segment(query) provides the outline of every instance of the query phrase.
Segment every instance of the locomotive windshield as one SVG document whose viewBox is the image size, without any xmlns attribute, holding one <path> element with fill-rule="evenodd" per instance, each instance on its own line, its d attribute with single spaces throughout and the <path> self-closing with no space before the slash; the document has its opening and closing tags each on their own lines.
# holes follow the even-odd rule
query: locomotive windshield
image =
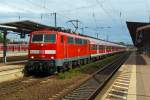
<svg viewBox="0 0 150 100">
<path fill-rule="evenodd" d="M 55 43 L 56 39 L 56 34 L 34 34 L 32 37 L 32 42 L 44 42 Z"/>
<path fill-rule="evenodd" d="M 43 40 L 43 34 L 35 34 L 34 36 L 33 34 L 32 41 L 33 42 L 42 42 Z"/>
</svg>

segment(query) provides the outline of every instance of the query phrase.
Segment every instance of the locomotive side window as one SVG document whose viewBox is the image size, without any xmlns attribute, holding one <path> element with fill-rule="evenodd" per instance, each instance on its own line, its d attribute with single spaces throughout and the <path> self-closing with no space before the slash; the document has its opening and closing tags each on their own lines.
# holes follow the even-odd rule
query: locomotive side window
<svg viewBox="0 0 150 100">
<path fill-rule="evenodd" d="M 43 34 L 35 34 L 34 36 L 33 34 L 32 41 L 33 42 L 43 42 Z"/>
<path fill-rule="evenodd" d="M 82 42 L 83 44 L 82 39 L 76 38 L 75 40 L 76 44 L 82 44 Z"/>
<path fill-rule="evenodd" d="M 46 42 L 55 43 L 56 39 L 56 35 L 54 34 L 45 34 L 44 37 L 44 42 Z"/>
<path fill-rule="evenodd" d="M 73 37 L 68 37 L 68 44 L 74 44 L 74 40 Z"/>
<path fill-rule="evenodd" d="M 101 44 L 99 47 L 99 50 L 103 50 L 104 48 Z"/>
<path fill-rule="evenodd" d="M 61 36 L 61 43 L 64 43 L 64 36 Z"/>
</svg>

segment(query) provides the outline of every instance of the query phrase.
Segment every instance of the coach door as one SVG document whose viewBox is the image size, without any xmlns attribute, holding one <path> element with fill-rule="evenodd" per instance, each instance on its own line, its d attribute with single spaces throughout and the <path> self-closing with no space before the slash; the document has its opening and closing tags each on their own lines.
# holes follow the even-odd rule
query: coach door
<svg viewBox="0 0 150 100">
<path fill-rule="evenodd" d="M 99 45 L 97 44 L 96 46 L 97 54 L 99 54 Z"/>
</svg>

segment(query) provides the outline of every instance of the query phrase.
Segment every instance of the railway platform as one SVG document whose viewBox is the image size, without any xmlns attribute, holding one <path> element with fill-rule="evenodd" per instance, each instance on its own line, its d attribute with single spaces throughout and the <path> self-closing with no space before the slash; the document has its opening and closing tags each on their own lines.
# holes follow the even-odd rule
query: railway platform
<svg viewBox="0 0 150 100">
<path fill-rule="evenodd" d="M 28 52 L 26 51 L 17 52 L 13 52 L 9 51 L 11 52 L 7 52 L 7 56 L 9 57 L 14 56 L 27 56 Z M 0 57 L 3 57 L 3 53 L 4 52 L 0 51 Z"/>
<path fill-rule="evenodd" d="M 96 100 L 150 100 L 150 58 L 144 55 L 136 54 L 136 52 L 133 52 L 126 61 L 120 68 L 117 72 L 112 78 L 106 85 L 102 91 L 100 93 L 95 99 Z"/>
<path fill-rule="evenodd" d="M 13 80 L 18 79 L 23 77 L 24 75 L 22 72 L 24 68 L 26 60 L 22 61 L 9 62 L 5 64 L 1 64 L 0 62 L 0 83 Z"/>
</svg>

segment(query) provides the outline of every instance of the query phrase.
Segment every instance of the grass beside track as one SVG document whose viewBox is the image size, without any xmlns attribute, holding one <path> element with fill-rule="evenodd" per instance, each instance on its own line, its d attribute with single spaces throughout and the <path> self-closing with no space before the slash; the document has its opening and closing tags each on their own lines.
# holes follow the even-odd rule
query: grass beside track
<svg viewBox="0 0 150 100">
<path fill-rule="evenodd" d="M 116 55 L 114 55 L 106 57 L 105 58 L 95 62 L 90 63 L 85 65 L 80 65 L 82 66 L 72 69 L 71 69 L 68 71 L 62 72 L 58 74 L 58 78 L 61 79 L 69 79 L 75 76 L 77 76 L 83 74 L 91 74 L 92 73 L 104 65 L 112 61 L 120 55 L 118 54 Z"/>
</svg>

